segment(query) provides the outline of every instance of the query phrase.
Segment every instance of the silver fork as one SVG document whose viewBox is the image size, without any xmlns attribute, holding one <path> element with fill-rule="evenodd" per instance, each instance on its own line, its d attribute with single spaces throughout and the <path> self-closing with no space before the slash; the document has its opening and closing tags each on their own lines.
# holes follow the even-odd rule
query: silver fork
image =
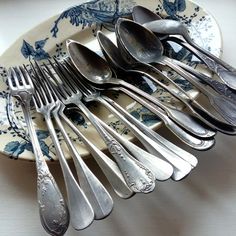
<svg viewBox="0 0 236 236">
<path fill-rule="evenodd" d="M 110 153 L 114 158 L 118 165 L 129 187 L 135 192 L 149 193 L 154 190 L 155 184 L 155 176 L 147 167 L 137 160 L 116 140 L 108 133 L 96 119 L 96 118 L 90 111 L 81 101 L 82 97 L 82 93 L 72 84 L 65 77 L 59 70 L 55 70 L 61 81 L 59 81 L 55 76 L 51 78 L 58 87 L 63 97 L 63 104 L 73 104 L 77 106 L 90 121 L 94 126 L 97 130 L 103 140 L 106 144 Z"/>
<path fill-rule="evenodd" d="M 86 146 L 107 178 L 112 187 L 119 197 L 123 198 L 130 198 L 134 193 L 127 185 L 123 176 L 119 169 L 118 165 L 110 158 L 86 138 L 83 134 L 74 124 L 64 113 L 65 107 L 61 106 L 61 109 L 59 110 L 59 114 L 61 117 L 74 132 L 82 141 Z M 50 89 L 54 91 L 60 98 L 63 102 L 64 99 L 63 99 L 58 92 L 56 87 L 52 83 L 50 80 L 47 80 L 48 84 L 50 85 Z M 54 77 L 54 76 L 51 71 L 48 67 L 47 65 L 44 65 L 45 68 L 47 73 L 48 73 L 49 77 Z"/>
<path fill-rule="evenodd" d="M 17 68 L 10 68 L 9 71 L 8 82 L 10 90 L 11 95 L 17 98 L 21 104 L 28 130 L 32 145 L 36 163 L 37 175 L 37 193 L 39 206 L 40 218 L 43 226 L 46 231 L 51 235 L 64 235 L 68 227 L 69 223 L 69 215 L 68 211 L 67 206 L 57 185 L 53 177 L 50 172 L 42 152 L 36 133 L 30 114 L 30 104 L 32 97 L 35 92 L 34 87 L 27 73 L 21 73 L 25 70 L 21 67 Z"/>
<path fill-rule="evenodd" d="M 73 175 L 68 165 L 58 139 L 51 117 L 53 110 L 60 106 L 60 102 L 55 102 L 49 98 L 43 89 L 41 85 L 36 82 L 35 85 L 36 90 L 33 99 L 37 112 L 41 113 L 44 117 L 53 142 L 55 147 L 56 151 L 62 170 L 66 187 L 67 192 L 69 212 L 70 212 L 71 224 L 74 229 L 79 230 L 83 229 L 89 226 L 93 222 L 94 218 L 94 212 L 92 207 L 86 196 L 80 187 Z"/>
<path fill-rule="evenodd" d="M 54 118 L 66 142 L 72 156 L 76 169 L 79 180 L 80 185 L 83 191 L 84 191 L 92 206 L 95 214 L 95 219 L 102 219 L 109 215 L 113 208 L 113 201 L 111 197 L 105 188 L 97 178 L 91 171 L 87 166 L 83 160 L 72 142 L 69 137 L 60 119 L 59 114 L 59 110 L 64 110 L 65 106 L 59 99 L 52 89 L 50 89 L 50 85 L 47 81 L 46 75 L 39 65 L 35 63 L 36 68 L 33 68 L 34 74 L 39 82 L 39 86 L 42 86 L 45 94 L 47 94 L 49 99 L 56 104 L 60 104 L 56 106 L 52 112 Z"/>
</svg>

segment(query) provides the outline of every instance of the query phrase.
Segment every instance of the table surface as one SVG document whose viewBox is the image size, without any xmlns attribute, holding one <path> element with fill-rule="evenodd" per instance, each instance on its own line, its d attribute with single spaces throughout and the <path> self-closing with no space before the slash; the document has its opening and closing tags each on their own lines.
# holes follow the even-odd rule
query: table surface
<svg viewBox="0 0 236 236">
<path fill-rule="evenodd" d="M 145 235 L 152 236 L 187 236 L 236 235 L 236 206 L 235 202 L 236 196 L 236 163 L 235 152 L 236 138 L 220 134 L 216 135 L 216 146 L 208 152 L 199 152 L 191 150 L 173 138 L 166 130 L 159 131 L 169 137 L 173 142 L 189 151 L 198 157 L 199 165 L 187 179 L 177 183 L 170 181 L 159 184 L 153 193 L 146 195 L 137 195 L 128 200 L 119 199 L 114 193 L 110 191 L 115 203 L 114 209 L 111 215 L 104 220 L 95 222 L 86 230 L 77 233 L 71 228 L 67 231 L 66 236 L 86 236 L 95 235 L 100 236 L 117 235 L 141 236 Z M 0 236 L 6 236 L 12 235 L 19 236 L 38 236 L 47 235 L 41 227 L 38 212 L 38 207 L 36 199 L 36 178 L 35 167 L 33 163 L 12 160 L 5 158 L 0 158 Z M 16 38 L 40 22 L 70 6 L 78 4 L 81 0 L 53 0 L 49 1 L 43 0 L 39 1 L 21 0 L 0 0 L 0 54 L 14 42 Z M 235 25 L 236 21 L 236 1 L 232 0 L 223 1 L 217 0 L 195 0 L 197 2 L 215 16 L 221 28 L 224 42 L 223 46 L 224 52 L 222 58 L 236 67 L 236 46 L 235 41 L 236 29 Z M 60 186 L 64 187 L 59 166 L 55 163 L 50 168 Z M 91 159 L 88 163 L 92 170 L 103 180 L 102 174 L 96 170 Z M 109 186 L 104 180 L 105 186 L 110 190 Z"/>
</svg>

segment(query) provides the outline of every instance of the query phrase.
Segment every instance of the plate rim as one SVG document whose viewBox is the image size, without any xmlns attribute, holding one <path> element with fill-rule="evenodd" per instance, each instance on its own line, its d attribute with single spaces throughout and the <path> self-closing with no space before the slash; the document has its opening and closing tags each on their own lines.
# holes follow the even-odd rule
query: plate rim
<svg viewBox="0 0 236 236">
<path fill-rule="evenodd" d="M 35 29 L 43 27 L 43 25 L 50 24 L 47 22 L 52 22 L 53 19 L 55 19 L 60 16 L 60 14 L 66 10 L 68 9 L 66 9 L 59 13 L 54 15 L 40 22 L 36 25 L 28 30 L 17 38 L 0 56 L 0 62 L 3 57 L 8 54 L 12 47 L 17 44 L 20 40 L 24 38 L 24 36 L 28 35 Z M 220 43 L 220 48 L 219 52 L 217 56 L 221 57 L 223 53 L 223 37 L 222 32 L 217 20 L 216 19 L 210 12 L 200 5 L 194 1 L 190 0 L 184 0 L 199 7 L 205 14 L 211 16 L 214 21 L 214 23 L 216 23 L 220 36 L 220 40 L 219 45 Z M 4 153 L 1 149 L 0 154 L 1 152 L 2 156 L 10 158 L 16 160 L 21 160 L 25 161 L 34 162 L 34 159 L 25 158 L 21 156 L 20 156 L 16 159 L 5 152 Z M 159 129 L 162 125 L 163 121 L 158 122 L 150 127 L 155 130 Z M 135 136 L 129 138 L 129 141 L 135 142 L 136 138 Z M 83 155 L 82 154 L 83 158 L 87 158 L 91 156 L 91 155 L 88 151 L 88 154 Z M 78 4 L 75 6 L 79 6 L 85 3 L 93 2 L 90 0 L 83 3 Z M 58 162 L 58 160 L 56 160 L 52 161 L 47 158 L 46 159 L 49 163 L 52 162 Z M 141 0 L 138 0 L 143 2 L 142 6 L 146 6 L 146 2 Z M 104 151 L 108 149 L 104 146 L 105 147 L 100 150 Z M 72 159 L 68 159 L 66 160 L 70 160 Z M 78 31 L 79 32 L 80 28 Z"/>
</svg>

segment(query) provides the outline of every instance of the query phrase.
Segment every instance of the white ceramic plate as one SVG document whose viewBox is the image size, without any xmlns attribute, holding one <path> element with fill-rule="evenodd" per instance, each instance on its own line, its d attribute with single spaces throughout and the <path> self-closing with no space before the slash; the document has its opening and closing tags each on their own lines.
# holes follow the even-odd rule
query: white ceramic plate
<svg viewBox="0 0 236 236">
<path fill-rule="evenodd" d="M 19 38 L 0 58 L 0 114 L 1 118 L 0 122 L 1 126 L 0 133 L 0 152 L 5 154 L 10 157 L 17 159 L 33 160 L 32 148 L 28 138 L 22 113 L 19 104 L 8 95 L 8 88 L 5 82 L 7 75 L 7 68 L 14 65 L 29 64 L 30 59 L 40 61 L 55 55 L 58 59 L 66 56 L 65 41 L 69 38 L 77 40 L 85 44 L 93 50 L 100 53 L 99 46 L 95 36 L 97 30 L 101 30 L 111 37 L 114 37 L 113 28 L 115 20 L 119 17 L 123 17 L 129 15 L 135 5 L 142 5 L 161 15 L 161 16 L 179 20 L 186 24 L 190 32 L 193 39 L 204 48 L 209 50 L 216 55 L 220 57 L 222 43 L 220 30 L 214 18 L 193 2 L 185 0 L 181 0 L 172 2 L 165 0 L 161 1 L 151 0 L 147 1 L 141 0 L 94 0 L 68 9 L 60 14 L 49 19 L 31 30 Z M 123 94 L 113 95 L 117 101 L 131 113 L 147 125 L 153 128 L 158 128 L 161 124 L 158 118 Z M 43 120 L 32 108 L 32 114 L 37 130 L 39 140 L 47 160 L 57 159 L 54 154 L 55 152 Z M 91 109 L 116 130 L 128 139 L 132 139 L 133 135 L 112 115 L 106 111 L 103 107 L 92 105 Z M 73 119 L 84 134 L 102 150 L 106 148 L 105 145 L 89 122 L 79 115 L 74 115 Z M 173 102 L 169 95 L 160 88 L 151 83 L 142 83 L 138 86 L 159 97 L 166 102 Z M 197 92 L 185 81 L 175 75 L 174 79 L 192 96 L 196 96 Z M 77 144 L 80 154 L 84 157 L 88 155 L 87 149 L 73 133 L 68 132 Z M 196 58 L 187 56 L 186 52 L 179 49 L 175 55 L 181 60 L 186 59 L 192 61 L 191 65 L 196 66 Z M 64 148 L 67 158 L 70 158 L 60 133 L 58 133 L 59 138 Z"/>
</svg>

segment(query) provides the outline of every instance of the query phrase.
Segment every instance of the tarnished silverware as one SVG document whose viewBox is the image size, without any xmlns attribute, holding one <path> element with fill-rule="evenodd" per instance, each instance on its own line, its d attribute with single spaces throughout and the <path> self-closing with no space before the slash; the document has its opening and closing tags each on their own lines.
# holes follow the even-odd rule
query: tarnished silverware
<svg viewBox="0 0 236 236">
<path fill-rule="evenodd" d="M 63 104 L 73 104 L 77 106 L 90 121 L 94 126 L 106 144 L 110 153 L 114 158 L 118 165 L 129 187 L 135 192 L 149 193 L 154 190 L 155 184 L 155 178 L 151 171 L 147 167 L 137 160 L 118 142 L 105 130 L 86 106 L 81 101 L 82 97 L 82 93 L 66 78 L 62 71 L 56 70 L 57 74 L 60 79 L 53 77 L 53 82 L 57 85 L 60 92 L 63 98 Z"/>
<path fill-rule="evenodd" d="M 197 87 L 209 100 L 212 106 L 215 110 L 224 120 L 217 119 L 215 114 L 213 114 L 207 110 L 193 99 L 191 100 L 195 102 L 190 105 L 188 102 L 188 107 L 199 116 L 197 117 L 208 125 L 218 130 L 223 132 L 225 126 L 234 128 L 236 124 L 236 105 L 228 99 L 221 96 L 217 96 L 209 91 L 194 79 L 192 75 L 188 73 L 180 67 L 173 63 L 172 59 L 167 57 L 163 56 L 163 47 L 159 39 L 149 30 L 139 24 L 132 21 L 123 19 L 119 19 L 116 28 L 117 37 L 118 41 L 118 45 L 123 54 L 127 57 L 129 61 L 133 61 L 133 63 L 139 62 L 143 62 L 145 66 L 150 67 L 148 68 L 153 69 L 150 63 L 160 63 L 165 64 L 174 70 Z M 174 83 L 170 78 L 168 81 L 177 87 L 181 90 L 181 88 Z M 187 93 L 185 93 L 187 98 L 191 99 Z M 145 37 L 139 37 L 139 35 L 145 35 Z M 194 106 L 198 105 L 197 109 Z M 198 113 L 198 111 L 201 107 L 201 109 Z"/>
<path fill-rule="evenodd" d="M 146 98 L 150 101 L 149 103 L 140 98 L 141 104 L 148 108 L 152 107 L 152 112 L 156 114 L 162 120 L 163 120 L 167 128 L 171 130 L 174 134 L 184 142 L 190 146 L 196 149 L 200 150 L 204 150 L 208 149 L 214 144 L 214 140 L 203 140 L 192 135 L 187 132 L 170 119 L 166 113 L 160 108 L 156 106 L 151 105 L 155 98 L 132 85 L 120 79 L 113 78 L 113 72 L 109 67 L 105 60 L 100 57 L 94 52 L 90 50 L 86 47 L 76 41 L 68 40 L 67 43 L 68 51 L 73 63 L 80 73 L 91 83 L 102 88 L 112 88 L 122 90 L 123 87 L 128 89 L 123 91 L 128 91 L 128 95 L 136 100 L 135 93 L 141 96 Z"/>
<path fill-rule="evenodd" d="M 69 223 L 69 214 L 67 206 L 59 189 L 54 179 L 49 170 L 43 155 L 36 133 L 31 117 L 30 112 L 30 104 L 32 97 L 35 93 L 35 89 L 26 71 L 21 67 L 17 68 L 10 68 L 8 82 L 10 90 L 10 94 L 18 99 L 22 107 L 29 133 L 35 157 L 37 173 L 38 176 L 37 181 L 37 190 L 40 218 L 43 226 L 47 232 L 51 235 L 64 235 L 68 227 Z"/>
<path fill-rule="evenodd" d="M 81 189 L 70 169 L 66 160 L 65 156 L 58 139 L 52 120 L 52 113 L 56 106 L 56 105 L 48 96 L 44 91 L 43 88 L 36 83 L 36 91 L 33 99 L 37 112 L 42 114 L 44 117 L 53 142 L 55 147 L 56 151 L 62 170 L 66 187 L 67 192 L 68 204 L 70 214 L 71 222 L 72 227 L 77 230 L 81 230 L 89 226 L 93 222 L 94 218 L 94 212 L 92 207 L 83 191 Z M 34 69 L 34 66 L 31 67 Z M 36 81 L 32 79 L 34 82 Z"/>
<path fill-rule="evenodd" d="M 181 102 L 186 105 L 185 100 L 181 97 L 182 95 L 186 97 L 185 91 L 178 88 L 179 92 L 177 93 L 171 89 L 165 84 L 160 81 L 162 79 L 164 80 L 169 78 L 163 74 L 155 68 L 149 67 L 140 63 L 130 64 L 125 61 L 122 56 L 119 49 L 112 43 L 112 41 L 101 32 L 99 31 L 97 35 L 98 40 L 103 53 L 106 59 L 111 67 L 117 74 L 121 78 L 127 75 L 126 77 L 137 77 L 137 75 L 146 76 L 153 81 L 163 88 Z M 215 135 L 215 131 L 214 131 L 195 116 L 188 115 L 176 109 L 168 107 L 164 103 L 164 109 L 167 113 L 169 117 L 179 125 L 180 125 L 187 130 L 192 134 L 202 138 L 210 138 Z M 162 107 L 162 102 L 155 98 L 148 100 Z"/>
<path fill-rule="evenodd" d="M 173 180 L 179 180 L 183 178 L 190 172 L 191 168 L 191 164 L 174 153 L 169 151 L 158 142 L 157 142 L 147 135 L 142 132 L 135 124 L 128 121 L 118 110 L 121 110 L 121 107 L 116 103 L 107 97 L 103 96 L 90 85 L 80 77 L 74 66 L 69 63 L 65 61 L 64 63 L 69 67 L 67 71 L 68 75 L 68 80 L 73 79 L 75 83 L 81 90 L 84 95 L 84 99 L 86 102 L 95 101 L 99 102 L 124 123 L 124 124 L 134 135 L 143 145 L 150 153 L 154 155 L 153 157 L 149 157 L 149 159 L 152 159 L 150 167 L 148 162 L 146 162 L 148 158 L 144 159 L 140 157 L 146 156 L 144 152 L 140 152 L 140 148 L 136 147 L 136 151 L 133 147 L 130 148 L 131 145 L 130 142 L 121 137 L 117 134 L 115 134 L 117 139 L 125 145 L 134 156 L 152 170 L 154 170 L 153 173 L 156 173 L 157 180 L 162 167 L 164 169 L 161 171 L 166 173 L 165 176 L 170 177 L 168 173 L 173 172 L 169 167 L 162 164 L 160 158 L 161 158 L 169 162 L 174 168 L 174 172 L 172 176 Z M 114 134 L 102 121 L 102 124 L 110 133 L 111 131 L 113 136 Z M 68 68 L 59 63 L 58 66 L 65 70 Z M 163 181 L 163 173 L 160 176 Z M 186 161 L 187 164 L 183 162 Z"/>
<path fill-rule="evenodd" d="M 36 67 L 33 71 L 39 86 L 41 86 L 42 90 L 55 105 L 55 107 L 52 112 L 54 118 L 64 138 L 73 160 L 75 165 L 79 181 L 81 188 L 85 194 L 89 201 L 93 209 L 95 216 L 94 216 L 96 220 L 105 218 L 110 214 L 113 208 L 113 201 L 110 195 L 105 188 L 84 162 L 78 151 L 72 142 L 65 129 L 59 116 L 60 109 L 64 112 L 65 106 L 60 100 L 57 96 L 53 89 L 51 89 L 46 75 L 39 65 L 36 63 Z"/>
</svg>

